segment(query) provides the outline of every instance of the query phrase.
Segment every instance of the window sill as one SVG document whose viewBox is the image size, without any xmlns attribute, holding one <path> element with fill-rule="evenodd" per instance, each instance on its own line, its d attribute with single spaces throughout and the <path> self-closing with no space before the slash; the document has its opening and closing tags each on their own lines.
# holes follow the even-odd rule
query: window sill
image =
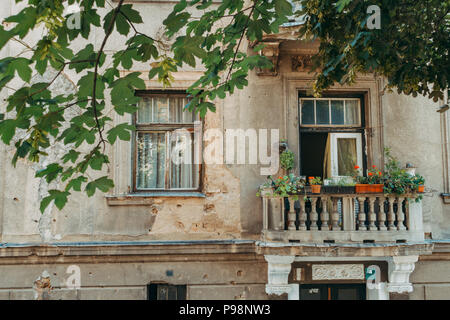
<svg viewBox="0 0 450 320">
<path fill-rule="evenodd" d="M 108 206 L 136 205 L 153 205 L 155 198 L 205 198 L 205 194 L 195 191 L 176 191 L 174 192 L 146 192 L 134 193 L 119 195 L 105 195 Z"/>
</svg>

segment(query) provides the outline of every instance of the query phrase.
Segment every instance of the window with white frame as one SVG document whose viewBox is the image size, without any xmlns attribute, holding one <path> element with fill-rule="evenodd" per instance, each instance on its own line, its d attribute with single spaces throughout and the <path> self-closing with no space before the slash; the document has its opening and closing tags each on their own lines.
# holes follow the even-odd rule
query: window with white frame
<svg viewBox="0 0 450 320">
<path fill-rule="evenodd" d="M 149 190 L 195 190 L 199 189 L 200 173 L 200 164 L 196 163 L 194 143 L 194 122 L 199 118 L 195 112 L 189 112 L 185 108 L 188 102 L 186 95 L 173 93 L 147 93 L 141 95 L 142 97 L 135 119 L 136 132 L 135 137 L 134 168 L 134 185 L 136 191 Z"/>
<path fill-rule="evenodd" d="M 299 97 L 299 104 L 300 151 L 300 160 L 301 174 L 309 176 L 321 176 L 323 179 L 350 176 L 353 170 L 356 165 L 363 169 L 364 162 L 363 155 L 363 134 L 364 130 L 362 122 L 362 98 L 344 97 L 333 97 L 321 98 Z"/>
</svg>

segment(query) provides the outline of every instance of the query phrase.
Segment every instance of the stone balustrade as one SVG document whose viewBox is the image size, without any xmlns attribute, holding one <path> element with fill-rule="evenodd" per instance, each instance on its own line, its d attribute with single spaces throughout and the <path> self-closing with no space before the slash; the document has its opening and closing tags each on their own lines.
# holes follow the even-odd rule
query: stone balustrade
<svg viewBox="0 0 450 320">
<path fill-rule="evenodd" d="M 378 242 L 397 242 L 420 241 L 424 239 L 422 216 L 422 202 L 415 202 L 416 195 L 409 195 L 399 196 L 379 194 L 309 194 L 280 198 L 267 193 L 262 195 L 263 207 L 263 238 L 268 241 L 303 242 L 315 243 Z"/>
</svg>

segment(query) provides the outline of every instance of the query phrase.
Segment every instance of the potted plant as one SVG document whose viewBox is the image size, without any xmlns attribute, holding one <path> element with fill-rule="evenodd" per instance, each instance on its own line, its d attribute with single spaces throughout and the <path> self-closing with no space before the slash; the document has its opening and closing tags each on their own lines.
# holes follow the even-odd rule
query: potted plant
<svg viewBox="0 0 450 320">
<path fill-rule="evenodd" d="M 368 193 L 369 191 L 369 186 L 367 177 L 362 176 L 359 171 L 360 167 L 357 165 L 355 165 L 352 174 L 352 176 L 355 182 L 355 192 L 358 193 Z"/>
<path fill-rule="evenodd" d="M 424 191 L 425 186 L 424 185 L 425 182 L 424 177 L 421 176 L 417 174 L 415 174 L 411 179 L 411 190 L 412 192 L 416 192 L 423 193 Z"/>
<path fill-rule="evenodd" d="M 295 167 L 295 157 L 294 153 L 290 150 L 286 148 L 280 155 L 280 164 L 282 169 L 286 170 L 287 173 Z"/>
<path fill-rule="evenodd" d="M 386 147 L 385 152 L 385 157 L 387 160 L 386 164 L 385 177 L 384 192 L 387 194 L 391 194 L 402 195 L 409 194 L 420 193 L 424 192 L 424 185 L 425 181 L 423 177 L 417 174 L 412 175 L 405 170 L 406 169 L 401 168 L 398 160 L 390 154 L 390 149 Z M 416 199 L 416 201 L 420 201 L 422 199 L 422 195 L 419 195 Z"/>
<path fill-rule="evenodd" d="M 321 186 L 322 182 L 320 177 L 309 177 L 309 183 L 311 187 L 311 192 L 316 194 L 320 193 L 321 190 Z"/>
<path fill-rule="evenodd" d="M 271 176 L 268 176 L 268 181 L 260 187 L 260 192 L 257 193 L 257 196 L 262 196 L 260 195 L 268 194 L 268 189 L 271 188 L 271 195 L 283 197 L 287 197 L 291 195 L 297 195 L 301 193 L 304 189 L 305 181 L 299 177 L 292 174 L 281 176 L 274 180 Z"/>
<path fill-rule="evenodd" d="M 369 170 L 367 180 L 369 184 L 368 192 L 372 193 L 383 193 L 384 181 L 383 173 L 377 169 L 378 168 L 374 165 L 373 164 L 372 169 Z"/>
</svg>

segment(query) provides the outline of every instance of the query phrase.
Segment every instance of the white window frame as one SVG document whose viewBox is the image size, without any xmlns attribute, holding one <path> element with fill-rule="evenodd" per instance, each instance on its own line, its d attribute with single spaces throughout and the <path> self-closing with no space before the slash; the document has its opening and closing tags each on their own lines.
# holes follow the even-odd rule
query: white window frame
<svg viewBox="0 0 450 320">
<path fill-rule="evenodd" d="M 355 138 L 356 140 L 357 161 L 357 165 L 361 168 L 363 168 L 362 142 L 362 133 L 330 133 L 330 144 L 331 166 L 331 176 L 338 178 L 346 176 L 338 176 L 338 154 L 337 139 L 341 138 L 348 139 Z"/>
</svg>

